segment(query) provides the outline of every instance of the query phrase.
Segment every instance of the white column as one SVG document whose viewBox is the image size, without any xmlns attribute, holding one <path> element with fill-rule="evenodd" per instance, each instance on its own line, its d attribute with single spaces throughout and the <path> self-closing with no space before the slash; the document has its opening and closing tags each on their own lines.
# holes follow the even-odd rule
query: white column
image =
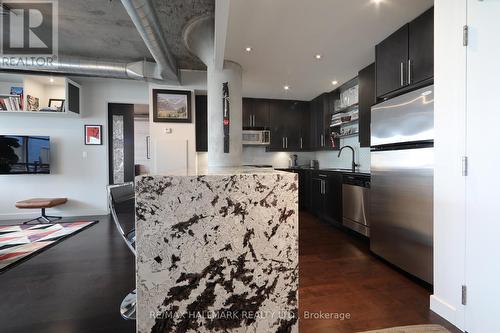
<svg viewBox="0 0 500 333">
<path fill-rule="evenodd" d="M 218 70 L 212 65 L 207 67 L 207 83 L 208 105 L 208 168 L 236 166 L 242 165 L 242 69 L 240 65 L 234 62 L 228 61 L 224 61 L 224 65 L 222 70 Z M 229 153 L 224 153 L 223 111 L 222 94 L 223 83 L 228 82 L 229 89 L 230 119 L 230 148 Z"/>
</svg>

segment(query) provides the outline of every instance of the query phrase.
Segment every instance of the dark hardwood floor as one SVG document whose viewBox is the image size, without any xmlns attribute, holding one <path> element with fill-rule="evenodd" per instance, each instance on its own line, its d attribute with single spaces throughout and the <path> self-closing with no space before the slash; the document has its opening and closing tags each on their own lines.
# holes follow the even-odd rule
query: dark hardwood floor
<svg viewBox="0 0 500 333">
<path fill-rule="evenodd" d="M 429 301 L 430 291 L 388 265 L 370 253 L 368 243 L 360 238 L 323 223 L 309 213 L 304 212 L 300 214 L 299 231 L 300 274 L 299 281 L 299 312 L 301 317 L 298 330 L 302 333 L 349 333 L 407 325 L 432 323 L 444 326 L 454 333 L 460 332 L 459 330 L 429 310 Z M 307 312 L 312 313 L 349 314 L 350 319 L 306 319 Z"/>
<path fill-rule="evenodd" d="M 109 217 L 101 216 L 83 220 L 99 219 L 99 223 L 63 241 L 55 246 L 0 275 L 0 332 L 5 333 L 94 333 L 135 332 L 134 323 L 125 321 L 119 315 L 119 305 L 124 296 L 134 288 L 134 258 L 121 239 Z M 401 325 L 436 323 L 444 326 L 454 333 L 459 331 L 431 312 L 428 308 L 430 292 L 404 275 L 370 254 L 368 244 L 360 239 L 323 223 L 308 213 L 300 213 L 300 279 L 299 304 L 301 317 L 300 324 L 300 333 L 350 333 Z M 351 319 L 306 319 L 303 314 L 308 313 L 330 313 L 349 314 Z M 2 221 L 1 224 L 15 224 L 16 221 Z"/>
<path fill-rule="evenodd" d="M 0 274 L 0 333 L 94 333 L 135 332 L 135 322 L 128 322 L 122 319 L 119 312 L 120 303 L 125 296 L 135 288 L 134 258 L 116 230 L 114 225 L 108 216 L 66 219 L 71 221 L 82 220 L 100 220 L 98 223 L 70 237 L 32 258 Z M 0 221 L 2 225 L 19 224 L 19 221 Z"/>
</svg>

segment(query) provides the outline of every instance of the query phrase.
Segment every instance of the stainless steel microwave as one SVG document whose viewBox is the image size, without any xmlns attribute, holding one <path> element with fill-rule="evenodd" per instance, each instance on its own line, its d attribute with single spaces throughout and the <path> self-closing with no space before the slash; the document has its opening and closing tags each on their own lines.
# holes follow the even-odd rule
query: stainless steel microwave
<svg viewBox="0 0 500 333">
<path fill-rule="evenodd" d="M 270 131 L 268 130 L 243 130 L 242 135 L 242 144 L 245 145 L 269 145 L 270 143 Z"/>
</svg>

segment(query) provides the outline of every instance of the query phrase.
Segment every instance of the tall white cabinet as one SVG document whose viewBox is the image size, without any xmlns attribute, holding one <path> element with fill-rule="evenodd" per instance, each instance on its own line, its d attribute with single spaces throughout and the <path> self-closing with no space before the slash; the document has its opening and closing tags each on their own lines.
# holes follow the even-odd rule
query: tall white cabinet
<svg viewBox="0 0 500 333">
<path fill-rule="evenodd" d="M 500 332 L 500 255 L 498 249 L 500 230 L 500 178 L 496 177 L 495 170 L 500 167 L 500 129 L 495 128 L 500 125 L 500 89 L 497 81 L 500 76 L 500 4 L 500 0 L 435 0 L 435 121 L 436 137 L 435 144 L 434 241 L 434 293 L 431 297 L 431 309 L 468 333 Z"/>
</svg>

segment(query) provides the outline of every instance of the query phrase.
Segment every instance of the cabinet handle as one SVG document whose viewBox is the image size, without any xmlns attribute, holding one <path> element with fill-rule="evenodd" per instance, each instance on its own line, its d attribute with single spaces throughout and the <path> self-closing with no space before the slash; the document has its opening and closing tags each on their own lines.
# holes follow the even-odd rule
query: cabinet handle
<svg viewBox="0 0 500 333">
<path fill-rule="evenodd" d="M 324 138 L 322 133 L 320 136 L 320 146 L 323 147 L 324 145 Z"/>
<path fill-rule="evenodd" d="M 411 84 L 411 67 L 412 63 L 410 58 L 408 61 L 408 84 Z"/>
<path fill-rule="evenodd" d="M 285 148 L 288 148 L 288 139 L 289 138 L 285 137 Z"/>
<path fill-rule="evenodd" d="M 285 146 L 285 139 L 286 138 L 282 137 L 282 147 L 284 150 Z"/>
<path fill-rule="evenodd" d="M 303 149 L 303 140 L 301 136 L 300 139 L 300 149 Z"/>
<path fill-rule="evenodd" d="M 150 160 L 150 136 L 146 136 L 146 159 Z"/>
<path fill-rule="evenodd" d="M 401 62 L 400 65 L 400 85 L 403 86 L 404 86 L 404 62 Z"/>
<path fill-rule="evenodd" d="M 254 126 L 252 124 L 252 115 L 249 115 L 249 119 L 250 127 Z"/>
<path fill-rule="evenodd" d="M 253 118 L 252 122 L 254 127 L 256 126 L 255 123 L 255 115 L 252 116 Z"/>
</svg>

